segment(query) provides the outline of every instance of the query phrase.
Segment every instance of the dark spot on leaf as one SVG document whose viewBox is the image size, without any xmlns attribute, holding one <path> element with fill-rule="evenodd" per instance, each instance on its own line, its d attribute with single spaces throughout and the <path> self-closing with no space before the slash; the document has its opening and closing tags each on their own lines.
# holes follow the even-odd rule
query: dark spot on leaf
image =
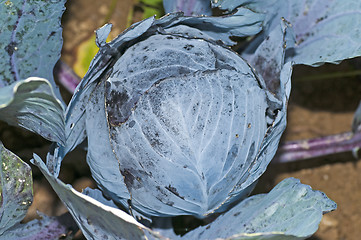
<svg viewBox="0 0 361 240">
<path fill-rule="evenodd" d="M 13 54 L 15 50 L 16 45 L 17 47 L 17 43 L 12 41 L 12 42 L 9 43 L 5 48 L 6 52 L 10 55 L 9 56 L 13 55 Z"/>
<path fill-rule="evenodd" d="M 265 81 L 268 90 L 272 92 L 272 93 L 276 93 L 278 91 L 280 82 L 279 81 L 280 71 L 280 67 L 277 62 L 278 61 L 272 61 L 268 60 L 262 56 L 261 57 L 260 55 L 256 57 L 255 63 L 254 65 Z"/>
<path fill-rule="evenodd" d="M 125 169 L 122 171 L 121 172 L 124 177 L 124 181 L 126 185 L 128 188 L 129 189 L 130 189 L 134 182 L 135 177 L 132 174 L 129 169 Z"/>
<path fill-rule="evenodd" d="M 177 193 L 177 189 L 173 187 L 171 185 L 164 187 L 178 197 L 184 200 L 184 197 L 180 196 L 178 192 Z"/>
<path fill-rule="evenodd" d="M 56 34 L 55 30 L 54 32 L 53 30 L 49 35 L 47 39 L 48 40 Z"/>
<path fill-rule="evenodd" d="M 150 143 L 153 148 L 158 147 L 163 145 L 161 141 L 160 142 L 158 138 L 152 138 L 151 140 L 150 138 Z"/>
<path fill-rule="evenodd" d="M 135 121 L 133 120 L 129 122 L 128 126 L 131 128 L 135 125 Z"/>
<path fill-rule="evenodd" d="M 321 17 L 316 20 L 316 24 L 320 22 L 326 18 L 327 17 Z"/>
<path fill-rule="evenodd" d="M 232 215 L 235 217 L 239 216 L 241 212 L 238 212 Z"/>
<path fill-rule="evenodd" d="M 18 9 L 17 12 L 18 18 L 22 18 L 21 17 L 23 13 L 21 9 Z"/>
<path fill-rule="evenodd" d="M 122 112 L 118 110 L 129 100 L 129 96 L 125 90 L 123 92 L 112 90 L 110 94 L 109 98 L 107 98 L 107 103 L 108 119 L 111 124 L 113 124 L 117 125 L 126 121 L 129 116 L 129 114 L 126 115 Z"/>
<path fill-rule="evenodd" d="M 184 47 L 184 49 L 189 50 L 190 50 L 195 46 L 188 44 L 187 43 Z"/>
</svg>

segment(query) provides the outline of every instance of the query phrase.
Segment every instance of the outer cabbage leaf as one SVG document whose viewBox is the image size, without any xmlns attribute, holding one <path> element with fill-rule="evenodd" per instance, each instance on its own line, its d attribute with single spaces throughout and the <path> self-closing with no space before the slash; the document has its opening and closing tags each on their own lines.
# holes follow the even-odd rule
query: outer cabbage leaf
<svg viewBox="0 0 361 240">
<path fill-rule="evenodd" d="M 210 5 L 210 1 L 208 0 L 200 0 L 196 1 L 192 0 L 163 0 L 163 5 L 166 13 L 181 11 L 187 16 L 191 16 L 202 15 L 210 16 L 212 15 L 212 11 Z"/>
<path fill-rule="evenodd" d="M 230 39 L 230 36 L 245 37 L 254 35 L 260 32 L 262 28 L 262 23 L 265 15 L 251 11 L 247 8 L 239 7 L 232 13 L 228 15 L 217 17 L 209 17 L 205 16 L 195 17 L 184 17 L 182 13 L 176 13 L 165 16 L 157 21 L 157 25 L 161 26 L 166 30 L 170 31 L 174 28 L 180 26 L 187 26 L 193 29 L 193 30 L 178 33 L 181 35 L 206 39 L 211 39 L 215 41 L 221 41 L 225 44 L 231 46 L 237 43 Z M 195 35 L 194 29 L 200 30 L 202 32 Z"/>
<path fill-rule="evenodd" d="M 17 240 L 28 240 L 35 239 L 39 240 L 46 239 L 59 239 L 60 236 L 66 235 L 70 232 L 75 233 L 77 229 L 74 227 L 72 219 L 68 218 L 67 213 L 59 217 L 48 217 L 40 213 L 39 213 L 42 219 L 33 220 L 25 224 L 20 224 L 20 222 L 25 216 L 29 206 L 31 205 L 33 199 L 32 186 L 32 176 L 30 166 L 24 162 L 14 154 L 8 150 L 0 142 L 0 187 L 0 239 Z"/>
<path fill-rule="evenodd" d="M 189 239 L 213 239 L 217 238 L 226 239 L 240 239 L 244 240 L 253 239 L 305 239 L 311 236 L 317 229 L 323 214 L 336 209 L 336 204 L 331 200 L 322 192 L 312 190 L 308 185 L 301 184 L 298 179 L 290 178 L 284 180 L 267 194 L 260 194 L 247 198 L 227 212 L 219 217 L 213 222 L 207 226 L 201 227 L 185 235 L 184 238 Z"/>
<path fill-rule="evenodd" d="M 289 18 L 292 24 L 295 32 L 296 44 L 294 48 L 287 57 L 287 61 L 292 61 L 296 64 L 303 64 L 317 66 L 325 62 L 338 63 L 345 59 L 356 57 L 361 55 L 361 44 L 359 40 L 361 37 L 361 2 L 357 0 L 338 1 L 336 0 L 328 1 L 301 1 L 293 7 L 293 10 L 297 9 L 299 14 L 293 19 Z"/>
<path fill-rule="evenodd" d="M 241 6 L 249 8 L 256 12 L 265 13 L 265 18 L 263 26 L 264 30 L 269 31 L 273 29 L 277 25 L 279 21 L 286 11 L 288 11 L 287 7 L 284 6 L 288 4 L 288 0 L 283 1 L 271 0 L 211 0 L 212 7 L 216 7 L 227 12 L 233 12 L 236 8 Z M 276 8 L 279 7 L 278 11 L 275 11 Z"/>
<path fill-rule="evenodd" d="M 82 194 L 84 194 L 94 199 L 107 206 L 115 208 L 119 208 L 112 200 L 105 198 L 103 193 L 102 191 L 98 189 L 93 189 L 88 187 L 82 191 Z"/>
<path fill-rule="evenodd" d="M 129 42 L 140 37 L 150 28 L 154 21 L 154 18 L 150 18 L 134 24 L 121 35 L 117 39 L 117 45 L 104 44 L 106 41 L 107 33 L 109 33 L 109 27 L 103 27 L 97 30 L 97 44 L 101 47 L 97 55 L 96 55 L 91 63 L 88 71 L 76 89 L 66 111 L 65 127 L 66 141 L 66 146 L 59 149 L 58 159 L 59 163 L 66 153 L 72 150 L 86 138 L 85 115 L 85 107 L 88 103 L 91 95 L 101 78 L 108 74 L 109 70 L 108 67 L 112 65 L 115 57 L 119 54 L 117 50 L 124 50 Z M 60 170 L 60 163 L 54 165 L 54 168 L 49 170 L 58 174 Z"/>
<path fill-rule="evenodd" d="M 88 145 L 87 162 L 90 168 L 93 178 L 97 183 L 98 186 L 106 196 L 110 197 L 113 199 L 122 199 L 118 201 L 125 206 L 129 205 L 126 200 L 130 199 L 130 195 L 124 181 L 124 177 L 120 173 L 120 164 L 114 154 L 109 137 L 109 131 L 106 130 L 107 126 L 106 113 L 104 101 L 104 83 L 98 85 L 97 90 L 92 95 L 90 102 L 86 107 L 86 129 L 88 140 Z M 100 129 L 95 132 L 94 129 Z"/>
<path fill-rule="evenodd" d="M 284 19 L 280 20 L 280 24 L 271 31 L 268 36 L 258 47 L 253 54 L 241 54 L 248 62 L 263 78 L 269 91 L 273 92 L 278 98 L 282 98 L 282 93 L 283 89 L 280 86 L 280 74 L 284 65 L 286 48 L 288 42 L 292 41 L 292 37 L 293 33 L 289 23 Z"/>
<path fill-rule="evenodd" d="M 45 1 L 33 0 L 35 1 L 21 0 L 0 0 L 0 18 L 2 22 L 0 26 L 0 55 L 2 56 L 0 60 L 0 88 L 30 77 L 39 77 L 48 79 L 51 84 L 58 99 L 61 99 L 60 93 L 54 82 L 53 75 L 53 70 L 55 63 L 59 60 L 62 43 L 60 19 L 65 8 L 64 7 L 65 0 Z"/>
<path fill-rule="evenodd" d="M 147 236 L 157 239 L 164 239 L 156 233 L 139 223 L 131 216 L 120 210 L 108 206 L 88 196 L 78 192 L 69 185 L 66 185 L 51 174 L 41 159 L 36 154 L 32 160 L 32 161 L 41 171 L 47 179 L 59 197 L 67 207 L 80 228 L 87 239 L 147 239 Z"/>
<path fill-rule="evenodd" d="M 20 222 L 25 217 L 28 207 L 31 205 L 33 197 L 32 192 L 32 179 L 31 168 L 13 153 L 8 150 L 0 143 L 0 182 L 1 186 L 0 193 L 0 237 L 8 230 Z"/>
<path fill-rule="evenodd" d="M 266 13 L 264 24 L 264 33 L 257 37 L 250 45 L 246 51 L 252 54 L 258 46 L 278 24 L 279 20 L 283 17 L 289 21 L 293 27 L 296 41 L 294 45 L 288 45 L 287 61 L 292 61 L 296 64 L 303 64 L 317 66 L 326 62 L 333 63 L 337 63 L 345 59 L 356 57 L 361 55 L 361 44 L 359 40 L 361 37 L 360 25 L 361 19 L 361 5 L 360 1 L 356 0 L 336 1 L 338 0 L 305 0 L 297 1 L 287 0 L 283 1 L 267 0 L 253 0 L 249 1 L 241 0 L 213 0 L 213 6 L 217 6 L 223 9 L 231 10 L 240 5 L 247 7 L 255 11 Z"/>
<path fill-rule="evenodd" d="M 63 113 L 64 111 L 62 103 L 56 98 L 51 85 L 46 79 L 32 77 L 25 80 L 18 81 L 6 87 L 0 88 L 0 119 L 12 125 L 23 127 L 40 135 L 49 140 L 63 144 L 65 143 L 64 128 L 64 118 Z"/>
<path fill-rule="evenodd" d="M 67 213 L 61 216 L 57 217 L 49 217 L 45 215 L 38 212 L 42 219 L 36 219 L 31 221 L 24 224 L 19 224 L 12 228 L 6 231 L 1 237 L 8 240 L 57 240 L 61 238 L 73 236 L 77 232 L 78 228 L 71 216 Z"/>
</svg>

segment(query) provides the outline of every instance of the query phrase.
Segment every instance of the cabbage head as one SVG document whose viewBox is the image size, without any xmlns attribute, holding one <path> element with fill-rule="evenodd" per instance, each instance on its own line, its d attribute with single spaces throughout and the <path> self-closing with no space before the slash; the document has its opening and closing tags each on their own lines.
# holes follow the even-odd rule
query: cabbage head
<svg viewBox="0 0 361 240">
<path fill-rule="evenodd" d="M 97 42 L 100 49 L 72 99 L 67 112 L 67 152 L 86 139 L 88 146 L 87 160 L 93 176 L 104 195 L 127 208 L 131 208 L 148 216 L 163 216 L 192 215 L 201 219 L 213 213 L 224 211 L 233 204 L 247 197 L 273 157 L 286 124 L 285 117 L 287 95 L 281 80 L 277 94 L 270 92 L 261 76 L 241 57 L 228 46 L 232 44 L 229 35 L 244 36 L 255 34 L 260 30 L 261 16 L 242 8 L 229 17 L 184 17 L 181 13 L 170 14 L 158 20 L 151 18 L 135 24 L 111 42 L 105 42 L 111 26 L 107 25 L 97 31 Z"/>
</svg>

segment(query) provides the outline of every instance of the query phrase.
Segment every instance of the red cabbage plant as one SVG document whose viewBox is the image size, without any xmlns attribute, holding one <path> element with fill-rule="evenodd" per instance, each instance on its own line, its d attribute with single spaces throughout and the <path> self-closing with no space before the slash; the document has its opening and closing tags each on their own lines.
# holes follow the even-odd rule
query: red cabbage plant
<svg viewBox="0 0 361 240">
<path fill-rule="evenodd" d="M 40 169 L 68 209 L 74 220 L 87 239 L 305 239 L 316 231 L 323 214 L 335 209 L 337 205 L 323 193 L 312 189 L 293 178 L 286 179 L 277 185 L 271 192 L 248 197 L 258 180 L 276 154 L 281 136 L 286 126 L 287 107 L 291 86 L 292 65 L 299 64 L 317 66 L 327 62 L 337 63 L 343 59 L 360 56 L 359 31 L 355 32 L 355 18 L 360 19 L 361 3 L 351 0 L 341 3 L 337 1 L 265 1 L 221 0 L 205 1 L 163 1 L 168 14 L 159 19 L 152 17 L 134 24 L 110 42 L 105 42 L 111 29 L 110 23 L 97 30 L 96 39 L 99 51 L 93 60 L 86 75 L 77 87 L 71 101 L 67 107 L 63 103 L 50 77 L 42 72 L 52 71 L 55 62 L 49 61 L 47 66 L 40 65 L 50 56 L 57 60 L 59 53 L 52 55 L 51 40 L 55 38 L 61 46 L 59 20 L 63 10 L 58 12 L 53 26 L 29 27 L 28 23 L 40 24 L 51 18 L 52 9 L 63 9 L 64 0 L 40 5 L 35 1 L 5 1 L 0 10 L 0 16 L 10 21 L 10 27 L 0 29 L 1 50 L 6 57 L 1 62 L 4 73 L 1 80 L 0 119 L 27 128 L 54 142 L 48 154 L 46 165 L 35 153 L 32 162 Z M 24 225 L 19 223 L 31 200 L 31 178 L 20 178 L 15 174 L 16 167 L 8 165 L 18 159 L 2 147 L 1 166 L 2 199 L 1 203 L 0 236 L 9 239 L 19 239 L 29 233 L 28 229 L 36 225 L 33 221 Z M 99 189 L 87 189 L 81 194 L 58 179 L 62 158 L 83 142 L 87 143 L 87 162 Z M 187 215 L 206 220 L 207 224 L 188 232 L 183 236 L 175 235 L 170 223 L 172 217 Z M 43 222 L 47 229 L 53 229 L 51 237 L 70 229 L 70 220 L 65 224 L 57 218 L 52 219 L 44 216 Z M 230 48 L 236 43 L 230 37 L 244 37 L 246 46 L 237 52 Z M 21 191 L 9 191 L 12 178 L 29 185 Z M 44 227 L 33 227 L 34 239 L 44 237 Z M 211 6 L 223 10 L 223 16 L 211 16 Z M 20 211 L 15 211 L 23 199 L 27 199 Z M 20 161 L 17 166 L 27 166 Z M 12 197 L 19 201 L 11 202 Z"/>
</svg>

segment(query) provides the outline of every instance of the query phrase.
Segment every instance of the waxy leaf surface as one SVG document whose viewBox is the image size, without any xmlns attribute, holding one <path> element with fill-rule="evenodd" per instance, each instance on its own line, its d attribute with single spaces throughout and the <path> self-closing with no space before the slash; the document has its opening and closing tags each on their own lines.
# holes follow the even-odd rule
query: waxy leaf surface
<svg viewBox="0 0 361 240">
<path fill-rule="evenodd" d="M 250 197 L 246 199 L 219 217 L 209 225 L 194 230 L 183 237 L 187 239 L 238 239 L 242 240 L 255 239 L 305 239 L 313 234 L 317 229 L 323 214 L 332 211 L 336 209 L 336 204 L 323 193 L 318 191 L 312 190 L 310 186 L 301 184 L 298 179 L 289 178 L 284 180 L 280 183 L 267 194 L 261 194 Z"/>
<path fill-rule="evenodd" d="M 33 187 L 32 180 L 31 168 L 13 153 L 8 150 L 0 142 L 0 217 L 0 238 L 10 240 L 45 240 L 58 239 L 62 236 L 72 232 L 74 234 L 77 229 L 73 221 L 67 214 L 57 217 L 48 217 L 40 213 L 38 214 L 43 218 L 33 220 L 24 224 L 20 223 L 26 215 L 27 211 L 33 200 L 32 185 Z"/>
<path fill-rule="evenodd" d="M 255 160 L 267 130 L 266 115 L 269 101 L 278 101 L 269 97 L 257 80 L 249 66 L 235 54 L 225 48 L 200 40 L 185 39 L 172 35 L 155 35 L 130 47 L 113 67 L 113 73 L 106 82 L 104 91 L 100 86 L 97 91 L 105 93 L 105 104 L 108 123 L 103 129 L 108 129 L 109 145 L 115 154 L 116 164 L 120 161 L 118 169 L 98 161 L 96 167 L 92 165 L 92 171 L 97 172 L 97 177 L 106 167 L 113 172 L 120 171 L 119 176 L 124 176 L 125 183 L 131 196 L 133 206 L 152 216 L 158 212 L 162 215 L 179 215 L 186 213 L 202 217 L 220 207 L 228 197 L 246 188 L 254 182 L 253 175 L 249 174 L 254 169 L 262 171 L 268 161 Z M 102 97 L 93 101 L 103 106 Z M 89 144 L 90 150 L 97 143 Z M 156 209 L 159 201 L 161 208 Z M 112 187 L 112 192 L 118 192 Z M 131 65 L 131 62 L 139 63 Z"/>
<path fill-rule="evenodd" d="M 145 236 L 150 236 L 155 239 L 164 239 L 156 233 L 152 231 L 136 221 L 133 217 L 122 211 L 106 205 L 84 194 L 78 192 L 69 185 L 66 185 L 50 173 L 43 161 L 35 154 L 32 161 L 41 171 L 47 179 L 59 197 L 67 207 L 80 228 L 87 239 L 92 239 L 96 240 L 101 239 L 107 239 L 111 240 L 116 239 L 149 239 Z"/>
<path fill-rule="evenodd" d="M 202 17 L 184 17 L 179 14 L 171 14 L 159 20 L 147 19 L 135 25 L 110 43 L 104 44 L 109 27 L 105 26 L 97 32 L 100 49 L 87 74 L 79 86 L 68 108 L 66 126 L 68 145 L 63 153 L 69 151 L 87 137 L 89 150 L 87 160 L 94 178 L 105 195 L 127 207 L 129 205 L 146 215 L 169 216 L 188 214 L 203 217 L 215 211 L 224 211 L 229 204 L 247 196 L 275 153 L 281 134 L 285 127 L 286 91 L 282 90 L 278 99 L 267 91 L 264 81 L 258 78 L 248 64 L 232 51 L 216 43 L 217 39 L 230 44 L 229 35 L 247 32 L 253 27 L 256 34 L 260 18 L 256 13 L 255 19 L 236 14 L 239 13 L 255 14 L 241 7 L 235 14 L 220 18 Z M 289 74 L 280 85 L 289 86 Z"/>
<path fill-rule="evenodd" d="M 61 216 L 57 217 L 49 217 L 45 215 L 38 212 L 42 219 L 36 219 L 31 221 L 24 224 L 18 224 L 5 232 L 1 237 L 8 240 L 57 240 L 64 237 L 73 235 L 77 232 L 78 228 L 71 216 L 67 213 Z"/>
<path fill-rule="evenodd" d="M 11 125 L 20 126 L 34 132 L 51 141 L 57 142 L 61 144 L 65 144 L 64 127 L 64 111 L 63 106 L 59 100 L 56 97 L 51 84 L 45 79 L 33 77 L 25 80 L 18 81 L 6 87 L 0 88 L 0 119 Z"/>
<path fill-rule="evenodd" d="M 64 6 L 65 0 L 46 1 L 32 0 L 34 1 L 24 0 L 1 0 L 0 3 L 0 55 L 2 56 L 0 60 L 0 88 L 30 77 L 39 77 L 48 79 L 51 84 L 58 99 L 61 99 L 60 93 L 54 82 L 53 75 L 53 68 L 60 57 L 60 53 L 62 45 L 62 29 L 60 24 L 60 20 L 63 12 L 65 10 Z"/>
<path fill-rule="evenodd" d="M 279 25 L 272 30 L 267 38 L 263 40 L 261 44 L 257 48 L 254 53 L 250 54 L 245 53 L 241 56 L 246 59 L 249 64 L 262 76 L 266 84 L 268 90 L 272 92 L 281 99 L 282 91 L 284 91 L 283 87 L 280 82 L 281 81 L 280 76 L 283 67 L 284 67 L 286 47 L 287 41 L 289 41 L 290 31 L 291 30 L 289 24 L 284 20 L 280 20 Z"/>
<path fill-rule="evenodd" d="M 212 15 L 212 11 L 209 0 L 196 0 L 198 1 L 192 0 L 163 0 L 163 5 L 166 13 L 176 12 L 180 11 L 184 12 L 185 16 L 196 16 L 203 15 L 210 16 Z"/>
<path fill-rule="evenodd" d="M 18 224 L 25 217 L 28 207 L 31 205 L 33 197 L 32 192 L 32 175 L 30 166 L 24 162 L 14 154 L 5 148 L 1 142 L 0 145 L 0 238 L 8 230 Z"/>
<path fill-rule="evenodd" d="M 157 33 L 166 31 L 175 34 L 184 34 L 184 28 L 186 28 L 188 33 L 188 37 L 200 38 L 204 37 L 214 41 L 220 40 L 227 44 L 232 45 L 235 43 L 228 38 L 232 35 L 237 36 L 245 36 L 257 34 L 261 29 L 261 25 L 263 18 L 263 14 L 258 14 L 244 8 L 240 8 L 237 12 L 232 15 L 217 18 L 211 17 L 185 17 L 180 13 L 176 13 L 170 14 L 158 20 L 153 18 L 149 18 L 134 24 L 122 34 L 112 41 L 102 46 L 90 65 L 89 69 L 82 81 L 78 86 L 70 103 L 67 109 L 66 118 L 66 134 L 67 144 L 63 151 L 63 155 L 70 151 L 84 140 L 86 136 L 85 129 L 85 124 L 84 111 L 90 96 L 100 80 L 111 71 L 111 68 L 114 63 L 127 48 L 144 37 Z M 97 43 L 106 43 L 106 37 L 109 32 L 109 27 L 103 27 L 97 31 Z M 199 31 L 204 29 L 204 32 Z"/>
<path fill-rule="evenodd" d="M 249 1 L 241 0 L 213 0 L 213 5 L 224 9 L 231 10 L 240 5 L 251 9 L 258 12 L 265 13 L 264 30 L 263 34 L 254 39 L 246 51 L 251 54 L 278 24 L 281 18 L 283 18 L 290 22 L 294 30 L 295 42 L 287 46 L 287 61 L 291 61 L 297 64 L 304 64 L 313 66 L 317 66 L 326 62 L 333 63 L 338 63 L 345 59 L 356 57 L 361 55 L 361 44 L 359 40 L 361 37 L 361 2 L 357 0 L 347 0 L 343 1 L 333 0 L 302 0 L 298 1 L 288 0 L 281 1 L 269 0 L 253 0 Z"/>
</svg>

